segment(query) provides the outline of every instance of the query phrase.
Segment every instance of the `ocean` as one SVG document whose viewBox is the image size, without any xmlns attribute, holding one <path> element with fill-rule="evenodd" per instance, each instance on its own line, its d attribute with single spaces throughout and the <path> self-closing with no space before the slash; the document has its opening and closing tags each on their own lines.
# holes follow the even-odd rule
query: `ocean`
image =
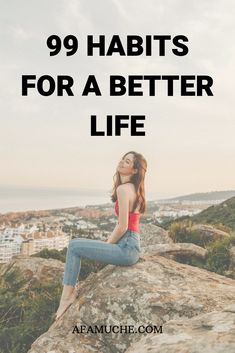
<svg viewBox="0 0 235 353">
<path fill-rule="evenodd" d="M 42 188 L 22 188 L 0 187 L 0 213 L 2 213 L 35 210 L 46 210 L 59 208 L 76 207 L 90 205 L 97 205 L 111 202 L 109 194 L 109 191 L 96 191 L 72 189 L 64 189 Z"/>
<path fill-rule="evenodd" d="M 0 214 L 11 212 L 25 211 L 34 210 L 44 210 L 74 207 L 83 207 L 89 205 L 99 205 L 109 203 L 111 203 L 110 194 L 112 190 L 101 190 L 79 189 L 68 189 L 45 187 L 38 188 L 20 187 L 0 186 Z M 149 201 L 174 196 L 160 193 L 155 194 L 147 194 L 147 200 Z"/>
</svg>

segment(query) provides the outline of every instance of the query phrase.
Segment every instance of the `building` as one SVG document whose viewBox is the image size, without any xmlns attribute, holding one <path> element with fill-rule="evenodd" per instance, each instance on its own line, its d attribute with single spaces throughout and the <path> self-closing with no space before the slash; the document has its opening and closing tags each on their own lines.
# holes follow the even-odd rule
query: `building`
<svg viewBox="0 0 235 353">
<path fill-rule="evenodd" d="M 11 260 L 12 256 L 19 254 L 21 250 L 21 245 L 24 240 L 23 236 L 18 234 L 18 232 L 13 232 L 15 231 L 11 229 L 9 227 L 5 233 L 5 231 L 0 234 L 0 263 L 5 263 Z"/>
<path fill-rule="evenodd" d="M 27 255 L 29 256 L 38 252 L 39 252 L 45 248 L 50 249 L 55 249 L 59 251 L 63 249 L 68 246 L 68 243 L 70 239 L 70 236 L 63 232 L 58 230 L 54 232 L 49 230 L 50 231 L 42 232 L 37 231 L 32 233 L 25 237 L 24 241 L 22 243 L 21 250 L 21 254 L 23 255 Z"/>
<path fill-rule="evenodd" d="M 34 226 L 27 230 L 23 224 L 17 228 L 6 228 L 0 232 L 0 263 L 6 263 L 10 261 L 14 255 L 25 255 L 29 256 L 38 252 L 45 248 L 50 249 L 55 249 L 60 251 L 67 246 L 70 239 L 70 236 L 60 230 L 56 230 L 38 231 L 38 227 Z"/>
</svg>

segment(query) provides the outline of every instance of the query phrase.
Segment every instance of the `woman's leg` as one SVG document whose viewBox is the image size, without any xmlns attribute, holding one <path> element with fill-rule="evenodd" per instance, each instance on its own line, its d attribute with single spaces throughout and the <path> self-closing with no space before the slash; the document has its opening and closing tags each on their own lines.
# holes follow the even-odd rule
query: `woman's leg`
<svg viewBox="0 0 235 353">
<path fill-rule="evenodd" d="M 76 292 L 74 286 L 66 285 L 65 286 L 64 284 L 59 306 L 56 313 L 56 320 L 58 320 L 68 308 L 74 301 L 76 298 Z"/>
<path fill-rule="evenodd" d="M 81 258 L 86 258 L 97 261 L 110 264 L 119 265 L 126 265 L 126 266 L 134 264 L 138 259 L 138 253 L 135 251 L 130 251 L 130 249 L 123 247 L 123 245 L 128 235 L 127 233 L 118 243 L 114 244 L 108 243 L 103 241 L 79 238 L 74 239 L 70 240 L 67 251 L 66 260 L 63 283 L 64 285 L 59 307 L 57 311 L 57 319 L 63 314 L 76 298 L 76 294 L 74 288 L 78 279 L 80 271 L 81 265 Z"/>
<path fill-rule="evenodd" d="M 105 263 L 117 265 L 130 265 L 136 262 L 131 255 L 130 252 L 124 251 L 122 247 L 117 244 L 113 244 L 98 240 L 85 239 L 81 238 L 77 238 L 70 241 L 68 247 L 66 258 L 66 263 L 65 267 L 63 284 L 68 285 L 75 286 L 80 272 L 81 264 L 81 258 L 87 258 L 93 260 L 99 261 Z"/>
</svg>

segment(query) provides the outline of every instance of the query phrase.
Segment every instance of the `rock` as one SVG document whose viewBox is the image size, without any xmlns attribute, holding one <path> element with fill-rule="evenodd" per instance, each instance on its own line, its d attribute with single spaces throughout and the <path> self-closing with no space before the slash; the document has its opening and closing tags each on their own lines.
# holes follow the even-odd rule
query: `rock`
<svg viewBox="0 0 235 353">
<path fill-rule="evenodd" d="M 29 353 L 61 353 L 100 352 L 105 353 L 124 352 L 136 342 L 138 342 L 143 338 L 143 334 L 127 334 L 123 333 L 97 334 L 91 333 L 75 334 L 71 333 L 75 326 L 85 325 L 86 330 L 91 325 L 94 330 L 94 326 L 111 325 L 134 325 L 136 328 L 141 325 L 162 325 L 164 331 L 167 324 L 171 324 L 171 320 L 180 320 L 181 324 L 187 326 L 188 319 L 193 318 L 198 319 L 199 315 L 215 311 L 221 311 L 227 305 L 234 303 L 235 291 L 235 281 L 231 279 L 206 270 L 176 262 L 158 255 L 142 257 L 134 266 L 119 266 L 109 265 L 97 273 L 90 274 L 84 281 L 79 283 L 79 293 L 78 298 L 59 321 L 53 324 L 50 329 L 38 338 L 33 344 Z M 180 326 L 173 333 L 177 342 L 181 339 L 188 345 L 187 336 L 194 335 L 200 342 L 200 323 L 198 334 L 194 325 L 189 325 L 188 330 L 184 329 L 181 335 L 177 336 Z M 227 345 L 233 347 L 231 335 L 231 322 L 229 318 L 228 325 L 224 325 L 224 329 L 228 334 Z M 173 344 L 175 339 L 171 339 L 170 329 L 166 333 L 166 343 Z M 222 317 L 225 323 L 228 316 Z M 208 336 L 210 343 L 213 336 Z M 161 339 L 161 335 L 157 335 L 157 339 Z M 180 352 L 188 352 L 182 348 Z M 141 352 L 147 352 L 143 348 Z M 168 352 L 176 351 L 168 349 Z"/>
<path fill-rule="evenodd" d="M 208 252 L 207 250 L 201 247 L 191 243 L 173 243 L 171 244 L 160 244 L 152 245 L 142 248 L 141 255 L 148 254 L 148 255 L 152 255 L 156 254 L 169 258 L 176 260 L 176 256 L 180 255 L 193 257 L 200 258 L 204 259 L 206 256 Z"/>
<path fill-rule="evenodd" d="M 62 279 L 64 268 L 64 263 L 58 260 L 52 259 L 46 259 L 38 257 L 20 256 L 16 256 L 8 263 L 3 265 L 0 270 L 0 275 L 1 275 L 12 268 L 16 268 L 20 270 L 29 280 L 34 281 L 45 282 L 43 283 L 54 281 L 62 281 Z"/>
<path fill-rule="evenodd" d="M 155 225 L 149 224 L 141 224 L 140 227 L 140 235 L 141 247 L 146 247 L 150 245 L 159 244 L 168 244 L 173 243 L 173 241 L 170 237 L 167 231 L 162 228 Z"/>
<path fill-rule="evenodd" d="M 190 228 L 189 229 L 193 231 L 197 231 L 200 233 L 200 237 L 203 238 L 205 238 L 206 241 L 210 240 L 213 241 L 218 239 L 222 239 L 231 237 L 232 236 L 228 233 L 224 231 L 218 229 L 211 225 L 203 224 L 195 224 Z"/>
<path fill-rule="evenodd" d="M 171 352 L 178 353 L 199 353 L 203 352 L 210 353 L 231 353 L 235 352 L 235 303 L 221 310 L 199 315 L 187 320 L 171 320 L 163 326 L 162 331 L 163 333 L 156 334 L 156 333 L 147 334 L 138 342 L 132 345 L 125 353 L 141 353 L 145 352 L 154 353 L 167 353 Z"/>
<path fill-rule="evenodd" d="M 157 254 L 177 261 L 177 255 L 187 256 L 191 256 L 204 259 L 206 256 L 208 251 L 201 247 L 191 243 L 174 243 L 170 237 L 167 231 L 160 227 L 151 224 L 141 225 L 141 236 L 140 240 L 141 244 L 141 255 L 152 255 Z"/>
</svg>

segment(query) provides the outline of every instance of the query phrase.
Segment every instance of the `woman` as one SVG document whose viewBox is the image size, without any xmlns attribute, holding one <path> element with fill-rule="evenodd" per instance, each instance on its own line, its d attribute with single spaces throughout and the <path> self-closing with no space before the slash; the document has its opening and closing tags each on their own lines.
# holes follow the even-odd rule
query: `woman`
<svg viewBox="0 0 235 353">
<path fill-rule="evenodd" d="M 75 286 L 79 275 L 81 264 L 81 258 L 86 258 L 110 264 L 127 266 L 135 264 L 139 259 L 140 251 L 139 219 L 141 214 L 145 212 L 146 207 L 144 181 L 147 167 L 147 162 L 141 154 L 132 151 L 125 154 L 117 166 L 115 177 L 112 197 L 112 201 L 116 202 L 115 207 L 115 211 L 118 217 L 118 223 L 108 239 L 107 242 L 103 241 L 80 238 L 72 239 L 69 244 L 67 252 L 63 284 L 63 289 L 59 307 L 56 314 L 56 320 L 59 319 L 76 298 L 76 293 Z"/>
</svg>

